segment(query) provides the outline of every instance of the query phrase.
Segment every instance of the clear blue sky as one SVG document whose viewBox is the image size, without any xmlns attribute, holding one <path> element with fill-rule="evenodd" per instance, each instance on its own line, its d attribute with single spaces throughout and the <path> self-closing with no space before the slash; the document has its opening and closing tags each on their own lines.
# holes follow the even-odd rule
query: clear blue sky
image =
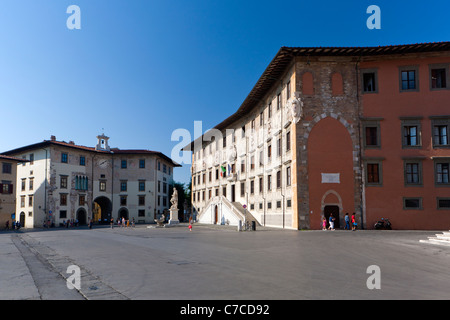
<svg viewBox="0 0 450 320">
<path fill-rule="evenodd" d="M 370 46 L 445 41 L 450 41 L 450 30 L 448 19 L 450 4 L 449 0 L 415 1 L 356 0 L 350 1 L 316 1 L 158 0 L 0 0 L 0 105 L 2 133 L 0 143 L 0 152 L 42 141 L 54 135 L 60 140 L 74 140 L 77 144 L 95 146 L 97 135 L 103 132 L 110 137 L 112 147 L 158 150 L 170 156 L 172 148 L 179 142 L 171 142 L 171 133 L 178 128 L 185 128 L 193 134 L 195 120 L 203 121 L 203 131 L 213 127 L 237 110 L 281 46 Z M 381 8 L 381 30 L 370 30 L 366 27 L 367 7 L 374 4 Z M 66 25 L 68 5 L 77 4 L 81 10 L 81 30 L 69 30 Z M 189 164 L 175 170 L 175 181 L 189 182 Z"/>
</svg>

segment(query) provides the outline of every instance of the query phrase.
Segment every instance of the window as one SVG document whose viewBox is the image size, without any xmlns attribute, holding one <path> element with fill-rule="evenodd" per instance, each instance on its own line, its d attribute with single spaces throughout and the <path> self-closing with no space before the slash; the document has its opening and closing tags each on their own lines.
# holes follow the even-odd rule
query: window
<svg viewBox="0 0 450 320">
<path fill-rule="evenodd" d="M 259 193 L 263 193 L 263 177 L 260 177 L 259 180 Z"/>
<path fill-rule="evenodd" d="M 450 198 L 437 198 L 437 209 L 445 209 L 449 210 L 450 208 Z"/>
<path fill-rule="evenodd" d="M 80 206 L 84 206 L 85 204 L 85 195 L 79 195 L 79 204 Z"/>
<path fill-rule="evenodd" d="M 403 121 L 402 128 L 403 134 L 402 141 L 402 145 L 404 148 L 419 147 L 421 146 L 420 121 L 420 120 L 416 121 Z"/>
<path fill-rule="evenodd" d="M 166 164 L 163 164 L 163 173 L 167 173 L 167 168 Z"/>
<path fill-rule="evenodd" d="M 28 198 L 29 202 L 28 200 L 28 206 L 31 207 L 33 206 L 33 195 L 29 195 Z"/>
<path fill-rule="evenodd" d="M 12 194 L 13 192 L 13 186 L 11 181 L 1 181 L 0 186 L 0 193 L 5 194 Z"/>
<path fill-rule="evenodd" d="M 289 186 L 291 185 L 291 168 L 290 166 L 286 168 L 286 185 Z"/>
<path fill-rule="evenodd" d="M 254 180 L 251 180 L 250 183 L 250 194 L 252 194 L 253 196 L 254 192 Z"/>
<path fill-rule="evenodd" d="M 281 151 L 282 147 L 281 142 L 281 138 L 278 138 L 277 141 L 277 157 L 280 157 L 281 155 L 282 149 Z"/>
<path fill-rule="evenodd" d="M 281 188 L 281 171 L 277 171 L 276 176 L 276 186 L 278 188 L 276 189 Z"/>
<path fill-rule="evenodd" d="M 23 208 L 25 207 L 25 196 L 21 196 L 21 206 L 20 204 L 21 208 Z"/>
<path fill-rule="evenodd" d="M 224 136 L 223 139 L 223 148 L 226 148 L 226 136 Z"/>
<path fill-rule="evenodd" d="M 409 91 L 418 91 L 419 88 L 418 83 L 419 78 L 418 73 L 419 75 L 419 70 L 418 66 L 402 66 L 400 67 L 399 68 L 400 88 L 400 92 Z"/>
<path fill-rule="evenodd" d="M 434 146 L 437 146 L 448 145 L 448 126 L 446 125 L 437 125 L 433 126 L 433 140 Z"/>
<path fill-rule="evenodd" d="M 79 162 L 80 166 L 85 166 L 86 164 L 86 160 L 85 156 L 80 156 Z"/>
<path fill-rule="evenodd" d="M 126 206 L 127 204 L 127 197 L 126 195 L 122 195 L 121 197 L 120 195 L 120 205 L 122 206 Z"/>
<path fill-rule="evenodd" d="M 121 167 L 122 169 L 126 169 L 127 167 L 127 160 L 121 160 Z"/>
<path fill-rule="evenodd" d="M 34 154 L 30 154 L 29 157 L 30 165 L 33 165 L 34 163 Z M 25 162 L 24 163 L 25 165 Z"/>
<path fill-rule="evenodd" d="M 145 159 L 140 159 L 139 162 L 139 168 L 145 168 Z"/>
<path fill-rule="evenodd" d="M 139 195 L 138 198 L 138 205 L 140 206 L 144 206 L 145 204 L 145 195 Z"/>
<path fill-rule="evenodd" d="M 267 190 L 270 191 L 271 189 L 271 175 L 268 175 L 267 178 Z"/>
<path fill-rule="evenodd" d="M 270 163 L 271 159 L 271 145 L 268 145 L 268 160 Z"/>
<path fill-rule="evenodd" d="M 268 108 L 268 118 L 270 119 L 272 115 L 272 103 L 269 103 Z"/>
<path fill-rule="evenodd" d="M 291 208 L 292 204 L 292 203 L 291 199 L 287 199 L 286 203 L 286 207 L 289 208 Z"/>
<path fill-rule="evenodd" d="M 68 177 L 69 176 L 60 176 L 60 188 L 65 189 L 67 189 Z"/>
<path fill-rule="evenodd" d="M 405 161 L 404 168 L 405 181 L 405 185 L 421 185 L 422 183 L 422 167 L 421 162 L 419 162 Z"/>
<path fill-rule="evenodd" d="M 382 183 L 382 175 L 381 160 L 368 160 L 366 163 L 366 182 L 368 186 L 380 186 Z"/>
<path fill-rule="evenodd" d="M 245 126 L 246 125 L 242 126 L 241 131 L 241 138 L 245 138 Z"/>
<path fill-rule="evenodd" d="M 60 210 L 59 213 L 59 218 L 62 219 L 68 218 L 67 217 L 67 210 Z"/>
<path fill-rule="evenodd" d="M 430 72 L 430 86 L 431 90 L 442 89 L 447 89 L 447 85 L 448 69 L 449 69 L 448 64 L 434 64 L 436 65 L 431 65 L 429 66 Z"/>
<path fill-rule="evenodd" d="M 264 123 L 264 112 L 261 112 L 259 117 L 260 121 L 260 127 L 262 127 Z"/>
<path fill-rule="evenodd" d="M 280 92 L 277 96 L 277 110 L 280 110 L 282 106 L 281 103 L 281 94 Z"/>
<path fill-rule="evenodd" d="M 290 136 L 290 131 L 286 133 L 286 152 L 290 151 L 291 147 Z"/>
<path fill-rule="evenodd" d="M 138 210 L 138 217 L 145 217 L 145 210 L 140 210 L 142 209 Z"/>
<path fill-rule="evenodd" d="M 145 181 L 141 180 L 139 182 L 139 191 L 145 191 Z"/>
<path fill-rule="evenodd" d="M 26 179 L 21 179 L 21 191 L 25 191 L 26 187 Z"/>
<path fill-rule="evenodd" d="M 120 191 L 122 192 L 127 191 L 127 181 L 121 181 L 120 184 Z"/>
<path fill-rule="evenodd" d="M 365 119 L 367 120 L 363 120 L 363 124 L 364 146 L 366 148 L 380 148 L 381 146 L 380 133 L 380 124 L 379 122 L 381 118 L 375 118 L 377 119 L 370 118 Z"/>
<path fill-rule="evenodd" d="M 262 149 L 259 154 L 259 165 L 260 167 L 263 166 L 264 162 L 264 158 L 263 151 Z"/>
<path fill-rule="evenodd" d="M 362 71 L 362 85 L 363 93 L 377 93 L 377 74 L 376 70 L 372 70 L 368 69 Z"/>
<path fill-rule="evenodd" d="M 99 191 L 106 191 L 106 181 L 102 180 L 100 180 L 99 183 Z"/>
<path fill-rule="evenodd" d="M 437 162 L 435 165 L 435 174 L 436 184 L 439 185 L 448 185 L 450 182 L 450 170 L 449 172 L 450 167 L 450 163 L 448 162 Z"/>
<path fill-rule="evenodd" d="M 3 163 L 3 167 L 2 172 L 5 174 L 11 174 L 12 172 L 12 168 L 11 163 Z"/>
<path fill-rule="evenodd" d="M 378 146 L 378 128 L 376 127 L 365 127 L 365 138 L 366 146 Z"/>
<path fill-rule="evenodd" d="M 406 209 L 418 210 L 423 209 L 422 206 L 422 198 L 418 197 L 419 198 L 403 198 L 403 208 Z"/>
<path fill-rule="evenodd" d="M 67 204 L 67 194 L 60 194 L 60 205 L 62 206 L 66 206 Z"/>
<path fill-rule="evenodd" d="M 61 156 L 61 162 L 64 163 L 68 163 L 68 154 L 66 153 L 62 153 Z"/>
<path fill-rule="evenodd" d="M 286 85 L 286 99 L 288 100 L 290 98 L 291 94 L 291 90 L 290 86 L 291 84 L 289 80 Z"/>
<path fill-rule="evenodd" d="M 255 157 L 253 154 L 250 158 L 250 169 L 253 170 L 255 169 Z"/>
<path fill-rule="evenodd" d="M 241 182 L 240 187 L 240 193 L 241 197 L 244 197 L 245 195 L 245 182 Z"/>
</svg>

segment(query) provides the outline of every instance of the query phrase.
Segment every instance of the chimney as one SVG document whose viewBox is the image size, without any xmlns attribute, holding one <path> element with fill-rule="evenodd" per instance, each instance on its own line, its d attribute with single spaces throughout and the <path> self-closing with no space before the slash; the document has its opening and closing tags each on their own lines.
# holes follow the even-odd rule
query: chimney
<svg viewBox="0 0 450 320">
<path fill-rule="evenodd" d="M 75 142 L 73 141 L 69 141 L 69 144 L 74 145 L 75 145 Z"/>
<path fill-rule="evenodd" d="M 56 136 L 52 135 L 51 134 L 50 140 L 52 141 L 56 141 Z"/>
</svg>

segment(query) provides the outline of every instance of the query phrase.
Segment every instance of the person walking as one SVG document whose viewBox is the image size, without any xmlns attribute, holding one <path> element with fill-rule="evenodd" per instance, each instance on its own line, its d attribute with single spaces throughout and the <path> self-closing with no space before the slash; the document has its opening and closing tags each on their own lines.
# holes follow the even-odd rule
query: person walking
<svg viewBox="0 0 450 320">
<path fill-rule="evenodd" d="M 355 213 L 353 213 L 351 218 L 352 226 L 352 231 L 355 231 L 357 226 L 355 215 Z"/>
<path fill-rule="evenodd" d="M 330 214 L 329 221 L 330 226 L 329 227 L 330 230 L 336 230 L 334 229 L 334 225 L 335 217 L 334 219 L 333 214 Z"/>
<path fill-rule="evenodd" d="M 346 213 L 344 218 L 345 220 L 345 228 L 343 229 L 347 230 L 350 230 L 350 224 L 349 226 L 350 219 L 348 213 Z"/>
<path fill-rule="evenodd" d="M 114 220 L 115 219 L 111 218 L 110 223 L 111 229 L 113 229 L 114 224 Z"/>
<path fill-rule="evenodd" d="M 326 225 L 326 219 L 327 218 L 323 217 L 322 224 L 322 230 L 326 231 L 327 230 Z"/>
</svg>

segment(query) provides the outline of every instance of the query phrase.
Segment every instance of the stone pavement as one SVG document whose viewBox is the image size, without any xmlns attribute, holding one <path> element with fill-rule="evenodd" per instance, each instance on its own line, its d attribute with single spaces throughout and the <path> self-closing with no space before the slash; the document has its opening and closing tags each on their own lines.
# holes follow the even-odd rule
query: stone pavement
<svg viewBox="0 0 450 320">
<path fill-rule="evenodd" d="M 156 228 L 152 226 L 138 225 L 134 228 L 105 227 L 40 230 L 22 230 L 18 232 L 0 232 L 0 299 L 5 300 L 41 299 L 45 300 L 66 299 L 115 300 L 132 299 L 193 300 L 249 299 L 253 300 L 368 299 L 449 299 L 450 275 L 447 270 L 450 263 L 450 247 L 438 247 L 419 242 L 436 233 L 431 231 L 306 231 L 284 230 L 260 227 L 255 231 L 237 232 L 235 226 L 218 226 L 194 224 L 193 231 L 189 232 L 186 223 L 168 228 Z M 378 265 L 381 271 L 381 290 L 370 290 L 367 286 L 368 277 L 367 268 L 372 265 Z M 71 264 L 81 269 L 81 290 L 68 289 L 66 280 L 70 275 L 66 270 Z"/>
</svg>

